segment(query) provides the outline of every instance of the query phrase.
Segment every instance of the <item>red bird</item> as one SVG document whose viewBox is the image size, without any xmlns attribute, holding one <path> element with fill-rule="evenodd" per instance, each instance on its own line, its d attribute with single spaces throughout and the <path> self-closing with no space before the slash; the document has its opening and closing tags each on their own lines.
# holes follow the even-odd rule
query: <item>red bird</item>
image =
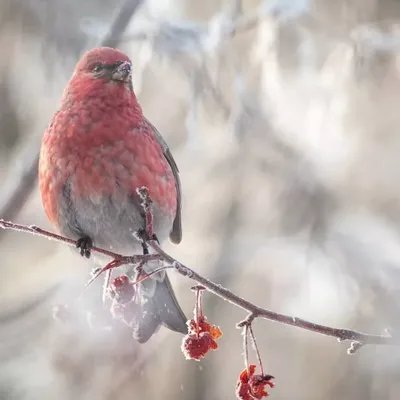
<svg viewBox="0 0 400 400">
<path fill-rule="evenodd" d="M 153 204 L 153 214 L 154 232 L 159 240 L 164 240 L 168 235 L 173 243 L 179 243 L 182 237 L 181 220 L 181 192 L 178 169 L 167 145 L 155 127 L 144 117 L 132 86 L 130 58 L 118 50 L 102 46 L 87 52 L 78 63 L 62 97 L 60 108 L 55 114 L 43 137 L 39 165 L 39 182 L 43 205 L 49 220 L 61 234 L 78 240 L 81 247 L 81 255 L 90 256 L 88 250 L 91 244 L 123 254 L 136 254 L 142 250 L 141 244 L 134 238 L 134 233 L 145 227 L 145 218 L 136 189 L 144 186 L 148 188 Z M 186 318 L 175 297 L 168 277 L 164 272 L 142 282 L 140 305 L 141 311 L 134 324 L 134 337 L 141 343 L 146 342 L 162 324 L 177 332 L 187 333 Z"/>
</svg>

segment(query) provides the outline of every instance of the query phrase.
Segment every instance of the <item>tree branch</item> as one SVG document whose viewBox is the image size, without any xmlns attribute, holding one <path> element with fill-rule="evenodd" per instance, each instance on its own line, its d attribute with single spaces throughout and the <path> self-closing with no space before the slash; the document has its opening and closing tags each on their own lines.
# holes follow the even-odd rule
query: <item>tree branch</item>
<svg viewBox="0 0 400 400">
<path fill-rule="evenodd" d="M 39 157 L 39 152 L 31 152 L 32 142 L 29 142 L 28 151 L 24 149 L 21 155 L 15 158 L 24 160 L 22 167 L 18 163 L 13 172 L 12 170 L 3 186 L 4 193 L 0 200 L 0 215 L 5 218 L 11 219 L 18 215 L 34 188 L 37 178 L 38 163 Z"/>
<path fill-rule="evenodd" d="M 239 323 L 237 327 L 243 327 L 248 321 L 252 321 L 257 318 L 267 319 L 313 332 L 337 338 L 340 341 L 348 341 L 352 342 L 350 347 L 347 353 L 352 354 L 361 347 L 365 345 L 400 345 L 400 340 L 387 334 L 383 335 L 376 335 L 364 333 L 349 329 L 335 328 L 311 322 L 304 319 L 275 312 L 258 306 L 233 293 L 229 290 L 207 279 L 181 263 L 167 253 L 154 241 L 148 241 L 148 246 L 152 248 L 156 254 L 125 256 L 97 247 L 91 247 L 92 251 L 108 256 L 115 260 L 108 264 L 95 276 L 97 277 L 103 272 L 110 269 L 110 265 L 119 266 L 130 264 L 136 264 L 150 261 L 156 259 L 163 261 L 168 265 L 163 268 L 168 269 L 173 269 L 182 275 L 187 277 L 195 281 L 219 297 L 241 308 L 249 313 L 246 322 Z M 76 246 L 76 241 L 53 233 L 34 226 L 28 226 L 17 224 L 0 219 L 0 228 L 34 234 L 38 235 L 67 244 L 71 246 Z"/>
<path fill-rule="evenodd" d="M 121 41 L 125 31 L 129 24 L 133 16 L 136 12 L 140 5 L 142 4 L 143 0 L 126 0 L 122 5 L 110 27 L 109 31 L 101 41 L 100 46 L 116 47 L 120 41 Z"/>
</svg>

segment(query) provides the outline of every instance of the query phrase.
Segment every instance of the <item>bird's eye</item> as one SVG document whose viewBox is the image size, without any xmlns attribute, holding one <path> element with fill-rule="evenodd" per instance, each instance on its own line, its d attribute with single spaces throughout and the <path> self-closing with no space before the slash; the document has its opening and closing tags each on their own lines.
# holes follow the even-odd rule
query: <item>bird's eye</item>
<svg viewBox="0 0 400 400">
<path fill-rule="evenodd" d="M 102 71 L 103 67 L 102 64 L 98 64 L 94 65 L 92 69 L 93 71 L 93 72 L 97 73 L 101 71 Z"/>
</svg>

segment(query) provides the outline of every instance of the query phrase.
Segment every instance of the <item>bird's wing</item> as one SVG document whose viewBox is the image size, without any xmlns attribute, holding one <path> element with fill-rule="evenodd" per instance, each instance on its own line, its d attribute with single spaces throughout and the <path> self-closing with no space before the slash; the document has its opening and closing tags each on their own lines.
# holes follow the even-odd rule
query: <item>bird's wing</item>
<svg viewBox="0 0 400 400">
<path fill-rule="evenodd" d="M 172 229 L 170 233 L 170 239 L 173 243 L 178 244 L 181 242 L 182 236 L 181 213 L 181 184 L 179 176 L 179 170 L 166 142 L 165 141 L 158 130 L 154 126 L 151 122 L 144 118 L 145 122 L 150 126 L 155 134 L 158 142 L 161 146 L 163 150 L 163 153 L 171 168 L 175 180 L 177 193 L 177 208 L 176 215 L 174 220 Z"/>
</svg>

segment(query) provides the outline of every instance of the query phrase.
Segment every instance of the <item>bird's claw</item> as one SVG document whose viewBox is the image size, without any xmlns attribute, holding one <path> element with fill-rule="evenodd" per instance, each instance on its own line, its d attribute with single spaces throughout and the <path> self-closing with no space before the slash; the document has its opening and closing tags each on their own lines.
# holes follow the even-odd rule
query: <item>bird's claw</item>
<svg viewBox="0 0 400 400">
<path fill-rule="evenodd" d="M 80 250 L 80 255 L 83 257 L 90 258 L 91 254 L 91 249 L 93 245 L 92 239 L 88 237 L 83 237 L 79 239 L 78 239 L 76 243 L 76 247 Z"/>
<path fill-rule="evenodd" d="M 159 246 L 160 242 L 159 242 L 158 238 L 154 232 L 151 238 L 151 240 L 155 241 Z"/>
<path fill-rule="evenodd" d="M 154 232 L 152 236 L 149 236 L 146 230 L 142 228 L 138 230 L 137 233 L 138 236 L 141 241 L 142 248 L 143 250 L 143 254 L 145 255 L 149 254 L 149 252 L 147 242 L 152 241 L 154 241 L 158 243 L 159 245 L 159 241 L 155 233 L 154 235 Z"/>
</svg>

